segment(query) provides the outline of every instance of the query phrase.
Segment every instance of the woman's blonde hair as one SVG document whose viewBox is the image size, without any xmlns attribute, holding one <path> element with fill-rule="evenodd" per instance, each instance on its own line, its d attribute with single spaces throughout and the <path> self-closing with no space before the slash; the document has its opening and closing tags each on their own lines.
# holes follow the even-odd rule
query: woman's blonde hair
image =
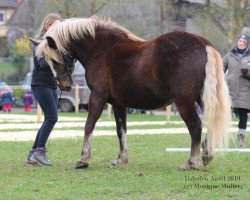
<svg viewBox="0 0 250 200">
<path fill-rule="evenodd" d="M 48 14 L 44 19 L 40 26 L 40 28 L 38 30 L 37 35 L 38 37 L 42 37 L 47 31 L 51 24 L 56 20 L 61 20 L 62 18 L 59 14 L 53 13 L 52 14 Z"/>
</svg>

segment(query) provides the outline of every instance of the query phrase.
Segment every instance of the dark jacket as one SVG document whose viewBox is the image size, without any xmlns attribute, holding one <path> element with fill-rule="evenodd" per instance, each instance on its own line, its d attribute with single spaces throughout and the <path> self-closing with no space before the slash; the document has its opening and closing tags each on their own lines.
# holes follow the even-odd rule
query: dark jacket
<svg viewBox="0 0 250 200">
<path fill-rule="evenodd" d="M 232 102 L 232 107 L 237 108 L 241 108 L 250 109 L 250 80 L 245 78 L 242 74 L 239 67 L 245 63 L 249 63 L 250 61 L 250 51 L 249 49 L 243 53 L 239 55 L 235 50 L 235 47 L 231 52 L 227 53 L 223 58 L 224 70 L 227 71 L 226 78 L 229 88 L 229 90 Z"/>
<path fill-rule="evenodd" d="M 11 104 L 12 102 L 12 94 L 9 92 L 4 92 L 2 95 L 1 103 L 2 105 L 5 104 Z"/>
<path fill-rule="evenodd" d="M 31 86 L 33 86 L 40 85 L 49 87 L 57 89 L 57 83 L 51 70 L 50 67 L 45 60 L 45 58 L 43 57 L 39 57 L 39 58 L 35 56 L 35 50 L 36 46 L 33 46 L 33 52 L 34 58 L 33 56 L 34 62 L 34 67 L 32 75 Z"/>
</svg>

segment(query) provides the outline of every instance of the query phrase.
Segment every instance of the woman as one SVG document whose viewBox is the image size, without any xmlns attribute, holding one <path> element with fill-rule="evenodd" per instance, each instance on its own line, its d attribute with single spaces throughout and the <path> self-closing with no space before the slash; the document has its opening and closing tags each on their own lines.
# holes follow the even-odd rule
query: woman
<svg viewBox="0 0 250 200">
<path fill-rule="evenodd" d="M 238 37 L 237 45 L 228 53 L 224 56 L 223 61 L 225 73 L 227 71 L 226 76 L 232 101 L 232 107 L 234 108 L 234 112 L 238 115 L 239 119 L 238 128 L 238 134 L 237 136 L 238 140 L 238 144 L 240 147 L 244 146 L 244 141 L 246 133 L 247 124 L 248 116 L 248 112 L 250 112 L 250 80 L 245 77 L 242 73 L 240 67 L 249 63 L 250 65 L 250 51 L 248 47 L 249 39 L 247 35 L 243 34 Z"/>
<path fill-rule="evenodd" d="M 46 150 L 45 146 L 49 136 L 58 118 L 57 108 L 58 104 L 57 88 L 57 84 L 55 79 L 49 66 L 43 57 L 35 57 L 35 51 L 36 45 L 33 49 L 34 57 L 34 68 L 32 76 L 31 87 L 32 92 L 41 107 L 45 117 L 42 125 L 38 131 L 32 148 L 29 152 L 27 159 L 27 163 L 32 164 L 38 164 L 42 166 L 52 166 L 51 162 L 48 161 L 46 157 Z M 43 35 L 52 27 L 59 23 L 62 17 L 57 14 L 48 14 L 44 19 L 39 30 L 37 38 L 39 39 L 43 39 Z"/>
</svg>

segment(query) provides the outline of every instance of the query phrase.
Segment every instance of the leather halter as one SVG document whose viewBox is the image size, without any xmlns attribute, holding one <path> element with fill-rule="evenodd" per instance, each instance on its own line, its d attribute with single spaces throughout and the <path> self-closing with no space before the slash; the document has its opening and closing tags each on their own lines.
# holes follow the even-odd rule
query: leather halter
<svg viewBox="0 0 250 200">
<path fill-rule="evenodd" d="M 65 68 L 66 69 L 64 74 L 60 76 L 56 76 L 54 77 L 56 81 L 57 80 L 58 81 L 63 79 L 68 76 L 70 80 L 71 84 L 73 84 L 73 81 L 71 75 L 74 69 L 74 65 L 71 69 L 68 62 L 68 58 L 72 60 L 73 59 L 72 56 L 68 55 L 69 54 L 60 53 L 62 58 L 63 58 L 63 60 L 65 64 L 64 66 Z"/>
</svg>

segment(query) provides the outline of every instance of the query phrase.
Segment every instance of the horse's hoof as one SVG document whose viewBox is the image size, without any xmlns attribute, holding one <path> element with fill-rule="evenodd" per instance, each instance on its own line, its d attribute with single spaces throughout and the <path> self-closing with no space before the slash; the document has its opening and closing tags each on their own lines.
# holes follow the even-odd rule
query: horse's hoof
<svg viewBox="0 0 250 200">
<path fill-rule="evenodd" d="M 85 162 L 87 161 L 79 160 L 76 164 L 75 169 L 77 169 L 88 168 L 89 164 L 90 163 Z"/>
<path fill-rule="evenodd" d="M 203 165 L 205 166 L 209 164 L 213 159 L 215 157 L 211 156 L 202 156 Z"/>
<path fill-rule="evenodd" d="M 112 165 L 115 166 L 120 166 L 128 163 L 128 160 L 116 159 L 112 161 Z"/>
<path fill-rule="evenodd" d="M 200 164 L 195 164 L 188 161 L 187 163 L 181 165 L 179 168 L 181 171 L 195 170 L 199 170 L 200 168 Z"/>
</svg>

